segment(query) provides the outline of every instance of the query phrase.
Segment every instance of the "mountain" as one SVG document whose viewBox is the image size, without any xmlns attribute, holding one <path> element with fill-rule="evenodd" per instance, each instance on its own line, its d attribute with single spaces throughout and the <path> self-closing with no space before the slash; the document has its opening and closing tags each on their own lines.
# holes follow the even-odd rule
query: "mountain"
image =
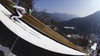
<svg viewBox="0 0 100 56">
<path fill-rule="evenodd" d="M 54 20 L 61 21 L 70 20 L 70 19 L 78 17 L 78 16 L 72 14 L 62 13 L 49 13 L 50 18 Z"/>
<path fill-rule="evenodd" d="M 38 12 L 39 15 L 43 17 L 47 17 L 48 15 L 49 19 L 57 21 L 65 21 L 69 20 L 73 18 L 77 18 L 78 16 L 72 14 L 62 13 L 54 13 L 42 12 Z"/>
<path fill-rule="evenodd" d="M 74 18 L 68 21 L 64 21 L 60 22 L 61 26 L 64 27 L 64 26 L 75 27 L 76 29 L 76 31 L 83 33 L 100 33 L 100 11 L 98 11 L 88 16 L 81 18 Z"/>
</svg>

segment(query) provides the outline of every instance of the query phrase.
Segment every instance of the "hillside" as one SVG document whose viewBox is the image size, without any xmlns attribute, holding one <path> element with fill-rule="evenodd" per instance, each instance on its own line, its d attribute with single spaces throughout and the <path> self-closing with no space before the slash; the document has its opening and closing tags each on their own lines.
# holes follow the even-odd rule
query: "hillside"
<svg viewBox="0 0 100 56">
<path fill-rule="evenodd" d="M 66 26 L 75 27 L 77 31 L 84 33 L 100 33 L 100 28 L 99 30 L 100 26 L 100 11 L 98 11 L 86 17 L 80 18 L 74 18 L 68 21 L 63 21 L 59 23 L 62 25 L 62 27 Z"/>
<path fill-rule="evenodd" d="M 78 17 L 78 16 L 72 14 L 62 13 L 50 13 L 50 18 L 54 20 L 61 21 L 70 20 L 70 19 Z"/>
</svg>

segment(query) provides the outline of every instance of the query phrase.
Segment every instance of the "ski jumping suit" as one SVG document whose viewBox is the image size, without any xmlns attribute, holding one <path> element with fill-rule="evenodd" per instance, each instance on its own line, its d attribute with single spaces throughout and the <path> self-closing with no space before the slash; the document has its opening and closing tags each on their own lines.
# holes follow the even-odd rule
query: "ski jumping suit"
<svg viewBox="0 0 100 56">
<path fill-rule="evenodd" d="M 14 19 L 18 18 L 22 18 L 24 16 L 22 15 L 26 13 L 25 8 L 18 6 L 13 6 L 14 9 L 15 7 L 15 13 L 10 16 L 10 17 L 14 22 Z"/>
</svg>

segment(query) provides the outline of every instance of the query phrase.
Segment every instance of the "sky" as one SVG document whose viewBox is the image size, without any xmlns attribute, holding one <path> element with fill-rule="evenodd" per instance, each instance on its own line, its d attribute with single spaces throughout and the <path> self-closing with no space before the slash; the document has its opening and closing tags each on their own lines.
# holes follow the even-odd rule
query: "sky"
<svg viewBox="0 0 100 56">
<path fill-rule="evenodd" d="M 80 17 L 84 17 L 89 15 L 99 10 L 100 10 L 100 0 L 40 0 L 36 1 L 35 7 L 40 11 L 44 9 L 48 10 L 47 11 L 47 12 L 52 13 L 58 12 L 59 13 L 65 13 L 72 14 L 76 15 Z"/>
</svg>

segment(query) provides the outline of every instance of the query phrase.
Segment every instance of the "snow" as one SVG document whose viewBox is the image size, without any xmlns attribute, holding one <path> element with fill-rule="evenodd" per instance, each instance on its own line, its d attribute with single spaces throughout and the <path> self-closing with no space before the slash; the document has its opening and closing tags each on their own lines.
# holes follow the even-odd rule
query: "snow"
<svg viewBox="0 0 100 56">
<path fill-rule="evenodd" d="M 97 43 L 93 43 L 95 44 L 91 47 L 91 49 L 96 50 L 97 46 Z"/>
<path fill-rule="evenodd" d="M 51 51 L 64 54 L 75 55 L 85 55 L 85 53 L 80 52 L 68 47 L 61 44 L 43 35 L 30 27 L 24 23 L 20 20 L 18 20 L 22 23 L 15 22 L 18 24 L 16 24 L 7 17 L 3 12 L 8 13 L 6 14 L 11 15 L 11 14 L 1 3 L 0 5 L 0 19 L 3 24 L 9 29 L 17 35 L 23 39 L 31 43 L 32 43 L 32 44 L 45 49 Z"/>
</svg>

